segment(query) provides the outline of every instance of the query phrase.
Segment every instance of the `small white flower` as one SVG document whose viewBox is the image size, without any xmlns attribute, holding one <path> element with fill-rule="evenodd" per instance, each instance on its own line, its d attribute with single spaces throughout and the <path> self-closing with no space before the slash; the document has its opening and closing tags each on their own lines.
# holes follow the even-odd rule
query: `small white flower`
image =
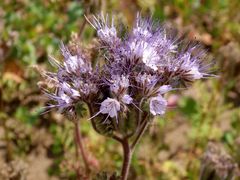
<svg viewBox="0 0 240 180">
<path fill-rule="evenodd" d="M 71 90 L 72 92 L 72 97 L 80 97 L 80 95 L 78 91 L 73 89 Z"/>
<path fill-rule="evenodd" d="M 129 80 L 127 76 L 123 76 L 123 75 L 121 76 L 117 75 L 113 75 L 112 78 L 112 84 L 110 86 L 111 91 L 115 92 L 113 93 L 118 93 L 119 89 L 122 88 L 128 88 L 129 86 Z"/>
<path fill-rule="evenodd" d="M 145 64 L 147 66 L 151 68 L 156 71 L 158 69 L 157 64 L 158 66 L 159 57 L 157 53 L 157 52 L 154 47 L 150 46 L 148 46 L 144 49 L 143 53 L 142 60 Z"/>
<path fill-rule="evenodd" d="M 156 71 L 158 68 L 157 66 L 159 61 L 159 57 L 157 52 L 155 48 L 148 43 L 144 41 L 132 41 L 129 46 L 133 57 L 137 57 L 142 58 L 143 63 L 147 66 Z M 130 58 L 132 58 L 131 56 Z"/>
<path fill-rule="evenodd" d="M 201 72 L 200 73 L 199 68 L 196 62 L 195 61 L 191 61 L 191 54 L 189 53 L 185 53 L 182 58 L 183 59 L 181 59 L 183 63 L 181 67 L 186 70 L 188 70 L 190 75 L 192 75 L 193 79 L 201 79 L 203 76 Z"/>
<path fill-rule="evenodd" d="M 151 30 L 152 32 L 152 24 L 146 19 L 141 18 L 140 14 L 137 14 L 136 21 L 135 25 L 133 29 L 133 35 L 137 36 L 138 37 L 140 36 L 144 38 L 150 38 L 152 35 Z"/>
<path fill-rule="evenodd" d="M 75 79 L 77 80 L 74 80 L 74 87 L 79 90 L 81 94 L 86 97 L 87 96 L 90 94 L 94 94 L 97 93 L 98 89 L 97 90 L 96 84 L 95 84 L 91 82 L 85 82 L 79 79 Z"/>
<path fill-rule="evenodd" d="M 134 99 L 129 96 L 130 95 L 125 94 L 122 98 L 122 102 L 126 104 L 131 104 L 133 100 Z"/>
<path fill-rule="evenodd" d="M 100 113 L 104 114 L 108 114 L 111 118 L 116 117 L 117 119 L 117 114 L 120 109 L 120 103 L 116 100 L 112 98 L 108 98 L 102 102 L 101 105 L 100 109 Z"/>
<path fill-rule="evenodd" d="M 76 72 L 80 70 L 80 67 L 84 66 L 84 62 L 81 58 L 76 55 L 73 56 L 71 55 L 65 60 L 64 65 L 65 67 L 67 72 L 69 73 Z"/>
<path fill-rule="evenodd" d="M 160 95 L 159 95 L 155 97 L 152 97 L 150 100 L 150 111 L 154 116 L 157 115 L 163 115 L 165 113 L 167 105 L 167 101 Z"/>
<path fill-rule="evenodd" d="M 158 90 L 158 91 L 160 94 L 164 94 L 167 93 L 167 92 L 172 90 L 172 87 L 169 85 L 165 85 L 161 86 Z"/>
<path fill-rule="evenodd" d="M 97 33 L 98 37 L 102 39 L 103 40 L 108 40 L 114 37 L 117 37 L 117 33 L 115 27 L 110 27 L 107 26 L 103 27 L 104 28 L 98 30 Z"/>
<path fill-rule="evenodd" d="M 199 72 L 199 69 L 196 65 L 192 67 L 189 73 L 190 74 L 194 77 L 192 78 L 196 80 L 197 79 L 201 79 L 203 76 L 201 72 Z"/>
<path fill-rule="evenodd" d="M 88 22 L 93 26 L 93 28 L 97 30 L 97 34 L 99 38 L 103 41 L 108 42 L 106 43 L 111 43 L 116 42 L 117 39 L 118 41 L 117 32 L 117 31 L 114 25 L 114 18 L 109 18 L 107 14 L 105 18 L 103 15 L 102 13 L 102 15 L 97 17 L 95 16 L 93 16 L 93 20 L 91 21 L 89 21 L 87 17 L 85 17 Z"/>
<path fill-rule="evenodd" d="M 133 29 L 133 34 L 136 36 L 140 36 L 138 35 L 145 37 L 146 38 L 150 38 L 152 36 L 151 32 L 150 32 L 145 28 L 143 28 L 138 26 L 134 28 Z"/>
<path fill-rule="evenodd" d="M 165 32 L 163 37 L 161 38 L 159 39 L 161 39 L 159 43 L 159 45 L 163 47 L 165 46 L 166 50 L 167 53 L 171 53 L 175 54 L 177 51 L 178 46 L 174 40 L 170 39 L 169 40 L 166 36 L 166 32 Z"/>
<path fill-rule="evenodd" d="M 67 47 L 66 48 L 62 42 L 61 44 L 61 48 L 62 54 L 64 57 L 64 62 L 63 64 L 65 68 L 68 73 L 79 73 L 79 71 L 86 71 L 87 66 L 81 56 L 77 55 L 72 55 Z"/>
<path fill-rule="evenodd" d="M 72 97 L 80 97 L 80 93 L 76 90 L 72 88 L 71 87 L 68 83 L 64 82 L 63 82 L 60 87 L 63 92 Z"/>
<path fill-rule="evenodd" d="M 70 97 L 63 92 L 59 92 L 60 101 L 63 101 L 65 105 L 66 104 L 71 104 L 72 102 L 72 101 L 71 97 Z"/>
<path fill-rule="evenodd" d="M 129 46 L 131 53 L 129 55 L 133 57 L 129 57 L 130 59 L 133 58 L 138 57 L 142 57 L 144 47 L 145 48 L 147 44 L 147 43 L 143 41 L 138 41 L 134 40 L 134 41 L 129 42 Z"/>
<path fill-rule="evenodd" d="M 152 75 L 144 73 L 145 74 L 138 74 L 135 78 L 136 81 L 143 86 L 147 88 L 151 88 L 156 82 L 157 78 L 155 75 Z"/>
</svg>

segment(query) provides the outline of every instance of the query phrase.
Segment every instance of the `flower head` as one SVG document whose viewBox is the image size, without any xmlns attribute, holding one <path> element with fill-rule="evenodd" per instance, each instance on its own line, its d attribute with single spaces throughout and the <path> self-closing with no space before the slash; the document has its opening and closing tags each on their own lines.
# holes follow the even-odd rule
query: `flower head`
<svg viewBox="0 0 240 180">
<path fill-rule="evenodd" d="M 115 117 L 117 118 L 118 111 L 120 110 L 120 103 L 116 100 L 112 98 L 108 98 L 101 103 L 100 112 L 103 114 L 109 114 L 107 115 L 111 117 L 111 118 Z"/>
<path fill-rule="evenodd" d="M 160 94 L 164 94 L 172 90 L 172 87 L 169 85 L 165 85 L 161 86 L 158 90 L 159 95 Z"/>
<path fill-rule="evenodd" d="M 129 80 L 127 76 L 121 75 L 123 76 L 116 75 L 112 75 L 110 82 L 110 90 L 115 93 L 117 94 L 120 90 L 125 89 L 127 89 L 129 86 Z"/>
<path fill-rule="evenodd" d="M 130 51 L 129 56 L 131 57 L 130 59 L 136 58 L 140 58 L 143 63 L 147 66 L 154 70 L 155 70 L 159 69 L 157 68 L 159 59 L 159 57 L 157 53 L 157 50 L 147 42 L 143 41 L 134 41 L 129 43 Z"/>
<path fill-rule="evenodd" d="M 202 50 L 199 46 L 194 44 L 186 45 L 179 41 L 177 37 L 172 35 L 169 30 L 162 25 L 153 21 L 151 18 L 143 18 L 138 14 L 133 28 L 125 33 L 124 37 L 119 37 L 118 27 L 115 26 L 114 19 L 104 15 L 94 16 L 88 20 L 96 31 L 99 42 L 94 49 L 99 49 L 99 56 L 94 56 L 97 60 L 96 66 L 92 66 L 93 59 L 85 54 L 85 51 L 80 48 L 76 52 L 72 52 L 68 47 L 61 44 L 61 50 L 63 57 L 63 64 L 51 57 L 54 65 L 58 67 L 57 73 L 48 73 L 49 78 L 55 81 L 55 91 L 51 91 L 52 93 L 45 91 L 51 100 L 56 102 L 49 107 L 57 107 L 61 109 L 74 109 L 75 105 L 80 101 L 85 103 L 92 108 L 92 118 L 103 117 L 99 114 L 106 114 L 108 120 L 108 117 L 121 119 L 131 117 L 128 113 L 133 111 L 137 114 L 144 111 L 146 112 L 139 114 L 163 115 L 167 107 L 167 102 L 164 98 L 165 94 L 174 89 L 178 89 L 183 86 L 188 86 L 194 81 L 209 76 L 209 65 L 206 60 L 206 52 Z M 148 104 L 150 108 L 143 108 Z"/>
<path fill-rule="evenodd" d="M 167 105 L 167 101 L 160 95 L 156 96 L 158 97 L 152 97 L 150 100 L 150 110 L 151 114 L 155 116 L 156 115 L 161 115 L 165 114 L 166 109 Z"/>
<path fill-rule="evenodd" d="M 67 47 L 66 48 L 62 42 L 61 44 L 61 51 L 64 58 L 63 67 L 66 71 L 67 73 L 71 74 L 75 74 L 79 76 L 81 73 L 85 73 L 91 71 L 91 66 L 89 62 L 84 58 L 83 54 L 79 54 L 73 55 L 71 54 Z"/>
<path fill-rule="evenodd" d="M 133 98 L 131 98 L 128 94 L 124 94 L 126 95 L 123 95 L 122 100 L 123 103 L 127 104 L 131 104 L 133 100 Z"/>
<path fill-rule="evenodd" d="M 199 64 L 194 57 L 192 58 L 190 53 L 188 52 L 184 53 L 180 59 L 180 62 L 182 62 L 181 67 L 181 69 L 188 71 L 188 74 L 191 75 L 194 80 L 196 79 L 200 79 L 204 76 L 203 75 L 199 70 L 199 66 L 200 66 Z"/>
<path fill-rule="evenodd" d="M 142 18 L 140 14 L 138 13 L 136 17 L 136 20 L 132 31 L 132 35 L 136 37 L 141 37 L 145 39 L 151 38 L 154 32 L 153 33 L 154 29 L 154 26 L 153 21 L 149 18 L 145 18 L 147 19 Z"/>
<path fill-rule="evenodd" d="M 78 91 L 74 89 L 68 84 L 65 82 L 61 83 L 59 83 L 57 88 L 56 93 L 51 93 L 45 90 L 44 92 L 48 97 L 48 98 L 54 102 L 53 104 L 48 105 L 46 110 L 53 108 L 58 108 L 60 112 L 63 112 L 68 109 L 73 107 L 77 101 L 80 97 L 80 95 Z"/>
<path fill-rule="evenodd" d="M 120 39 L 117 36 L 117 31 L 114 25 L 114 18 L 110 19 L 108 16 L 108 14 L 105 18 L 102 13 L 101 15 L 97 16 L 93 16 L 93 20 L 91 21 L 88 20 L 88 18 L 86 18 L 91 25 L 97 30 L 97 34 L 101 41 L 104 43 L 109 45 L 117 42 Z"/>
</svg>

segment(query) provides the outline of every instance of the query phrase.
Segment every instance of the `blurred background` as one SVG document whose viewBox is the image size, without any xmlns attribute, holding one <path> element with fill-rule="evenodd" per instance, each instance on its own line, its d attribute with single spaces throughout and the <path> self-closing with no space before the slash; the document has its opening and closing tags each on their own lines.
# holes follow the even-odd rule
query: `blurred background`
<svg viewBox="0 0 240 180">
<path fill-rule="evenodd" d="M 203 159 L 203 155 L 209 142 L 220 144 L 231 157 L 235 163 L 240 164 L 240 25 L 240 0 L 115 0 L 81 0 L 77 1 L 63 0 L 1 0 L 0 5 L 0 155 L 0 179 L 21 179 L 34 180 L 37 174 L 38 180 L 57 179 L 75 179 L 76 175 L 74 169 L 77 165 L 81 166 L 81 162 L 76 163 L 73 139 L 73 125 L 63 116 L 55 111 L 41 116 L 42 108 L 46 102 L 38 88 L 37 83 L 41 78 L 35 66 L 47 70 L 55 70 L 48 61 L 48 55 L 60 57 L 59 46 L 60 41 L 68 42 L 74 36 L 79 36 L 82 43 L 88 43 L 95 35 L 95 31 L 86 22 L 83 15 L 89 15 L 101 12 L 113 14 L 117 19 L 121 19 L 123 23 L 131 27 L 137 12 L 141 12 L 143 16 L 153 15 L 152 17 L 176 29 L 178 33 L 194 41 L 200 41 L 208 51 L 210 57 L 216 62 L 218 78 L 207 79 L 196 83 L 189 90 L 176 94 L 170 94 L 168 99 L 175 107 L 169 109 L 166 115 L 162 118 L 158 118 L 153 122 L 136 150 L 130 171 L 130 179 L 154 179 L 165 180 L 198 179 Z M 81 128 L 85 145 L 88 149 L 97 173 L 100 169 L 112 173 L 121 168 L 121 147 L 110 139 L 100 136 L 93 131 L 87 119 L 89 114 L 85 111 L 81 120 Z"/>
</svg>

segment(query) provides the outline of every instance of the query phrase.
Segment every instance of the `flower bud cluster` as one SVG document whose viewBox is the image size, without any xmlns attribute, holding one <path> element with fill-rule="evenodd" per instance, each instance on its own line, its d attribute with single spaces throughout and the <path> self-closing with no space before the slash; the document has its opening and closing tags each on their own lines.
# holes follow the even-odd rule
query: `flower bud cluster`
<svg viewBox="0 0 240 180">
<path fill-rule="evenodd" d="M 82 101 L 86 102 L 90 102 L 94 99 L 98 92 L 97 84 L 99 79 L 93 70 L 91 64 L 91 62 L 83 52 L 77 52 L 71 53 L 67 47 L 62 43 L 60 48 L 62 53 L 63 58 L 63 62 L 58 61 L 52 57 L 50 57 L 50 61 L 53 65 L 57 66 L 58 69 L 56 73 L 50 73 L 52 72 L 47 73 L 47 79 L 51 79 L 54 83 L 54 88 L 50 89 L 42 89 L 47 96 L 53 103 L 48 105 L 46 108 L 47 111 L 53 108 L 57 108 L 62 113 L 66 113 L 71 115 L 75 115 L 75 107 L 78 102 Z"/>
<path fill-rule="evenodd" d="M 58 73 L 49 73 L 52 78 L 56 81 L 58 85 L 55 92 L 51 92 L 45 91 L 49 98 L 56 102 L 48 107 L 56 107 L 63 111 L 74 110 L 74 106 L 79 102 L 84 102 L 90 106 L 92 115 L 91 119 L 98 117 L 102 118 L 101 122 L 109 124 L 113 122 L 117 124 L 127 118 L 132 111 L 136 114 L 146 113 L 153 116 L 164 114 L 167 108 L 167 100 L 163 97 L 169 91 L 183 87 L 185 87 L 195 80 L 210 76 L 204 50 L 200 49 L 198 45 L 191 45 L 185 46 L 176 38 L 171 35 L 166 28 L 159 24 L 154 22 L 151 18 L 145 19 L 138 15 L 132 30 L 121 37 L 117 34 L 123 34 L 118 32 L 113 20 L 106 16 L 101 15 L 88 20 L 96 31 L 99 42 L 98 47 L 100 56 L 95 67 L 91 65 L 92 59 L 88 59 L 80 49 L 78 53 L 73 54 L 62 43 L 61 50 L 64 60 L 62 64 L 54 60 L 58 68 Z"/>
</svg>

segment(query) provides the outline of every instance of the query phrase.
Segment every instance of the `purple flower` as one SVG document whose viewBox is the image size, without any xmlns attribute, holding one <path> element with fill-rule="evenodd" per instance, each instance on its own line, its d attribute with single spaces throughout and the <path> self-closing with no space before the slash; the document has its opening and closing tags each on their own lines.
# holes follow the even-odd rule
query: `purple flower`
<svg viewBox="0 0 240 180">
<path fill-rule="evenodd" d="M 119 38 L 117 36 L 117 31 L 114 25 L 114 20 L 112 17 L 111 21 L 108 16 L 108 14 L 105 18 L 102 13 L 101 15 L 97 16 L 99 17 L 93 16 L 93 21 L 89 21 L 88 18 L 86 18 L 88 21 L 93 27 L 93 28 L 97 30 L 97 34 L 101 41 L 107 44 L 117 43 L 115 42 L 119 41 Z"/>
<path fill-rule="evenodd" d="M 111 80 L 109 80 L 110 82 L 110 90 L 115 93 L 117 94 L 120 90 L 125 89 L 129 87 L 129 80 L 127 76 L 121 75 L 123 76 L 116 75 L 112 75 Z"/>
<path fill-rule="evenodd" d="M 92 59 L 84 53 L 85 51 L 79 48 L 76 52 L 71 52 L 68 47 L 61 44 L 61 51 L 64 58 L 62 64 L 53 58 L 51 58 L 52 63 L 58 67 L 57 73 L 48 73 L 49 78 L 53 80 L 56 87 L 55 93 L 47 93 L 50 99 L 57 103 L 50 106 L 62 109 L 74 108 L 77 102 L 81 101 L 92 105 L 94 112 L 94 118 L 101 114 L 107 114 L 107 117 L 116 118 L 121 112 L 121 117 L 127 117 L 127 112 L 136 111 L 145 111 L 153 115 L 163 115 L 167 107 L 167 101 L 163 98 L 164 94 L 174 89 L 178 89 L 183 86 L 186 87 L 196 80 L 210 76 L 209 71 L 210 64 L 206 60 L 206 52 L 202 50 L 199 46 L 191 44 L 187 46 L 178 40 L 178 38 L 172 35 L 167 28 L 155 22 L 150 18 L 143 18 L 138 14 L 133 28 L 122 37 L 118 37 L 118 27 L 114 25 L 114 19 L 101 15 L 92 17 L 89 22 L 97 32 L 97 36 L 100 41 L 94 49 L 99 49 L 99 56 L 97 56 L 97 66 L 92 67 L 91 63 Z M 146 110 L 145 104 L 149 104 L 149 111 Z M 104 60 L 104 62 L 99 61 Z"/>
<path fill-rule="evenodd" d="M 74 98 L 75 97 L 80 97 L 80 96 L 79 92 L 71 87 L 68 83 L 64 82 L 62 83 L 60 83 L 60 85 L 59 89 L 70 96 Z"/>
<path fill-rule="evenodd" d="M 200 79 L 204 76 L 203 75 L 199 70 L 199 66 L 200 66 L 198 62 L 191 58 L 191 54 L 188 52 L 186 52 L 179 60 L 181 63 L 182 61 L 181 68 L 182 69 L 188 71 L 188 74 L 192 76 L 193 79 Z"/>
<path fill-rule="evenodd" d="M 80 94 L 82 98 L 83 96 L 83 98 L 88 96 L 90 95 L 97 94 L 98 90 L 97 86 L 96 84 L 91 82 L 92 81 L 79 79 L 74 79 L 73 84 L 76 89 L 78 89 L 78 90 Z"/>
<path fill-rule="evenodd" d="M 165 85 L 161 86 L 158 90 L 159 95 L 160 94 L 164 94 L 172 90 L 172 87 L 169 85 Z"/>
<path fill-rule="evenodd" d="M 159 69 L 157 68 L 159 60 L 159 55 L 158 57 L 157 50 L 156 51 L 155 47 L 151 46 L 152 45 L 148 43 L 143 41 L 134 41 L 129 43 L 130 50 L 131 52 L 127 55 L 129 59 L 138 58 L 140 58 L 144 64 L 154 70 L 155 70 Z"/>
<path fill-rule="evenodd" d="M 65 47 L 63 43 L 61 43 L 61 50 L 62 54 L 64 57 L 63 67 L 66 71 L 67 73 L 71 74 L 75 74 L 79 76 L 82 72 L 83 73 L 91 72 L 92 70 L 90 63 L 84 58 L 83 54 L 80 54 L 72 55 L 68 49 L 68 48 Z"/>
<path fill-rule="evenodd" d="M 45 90 L 44 92 L 48 97 L 48 98 L 54 102 L 53 104 L 48 105 L 46 110 L 53 108 L 58 108 L 60 112 L 64 112 L 67 108 L 72 108 L 78 100 L 79 100 L 80 96 L 79 92 L 71 87 L 70 85 L 65 82 L 61 83 L 59 83 L 57 88 L 56 93 L 51 93 Z"/>
<path fill-rule="evenodd" d="M 161 115 L 165 114 L 166 109 L 167 105 L 167 101 L 160 95 L 158 95 L 158 96 L 150 98 L 150 110 L 151 114 L 155 116 L 156 115 Z"/>
<path fill-rule="evenodd" d="M 152 37 L 153 31 L 152 33 L 153 24 L 151 20 L 149 19 L 145 19 L 147 20 L 142 19 L 142 18 L 139 13 L 137 15 L 135 24 L 132 31 L 133 36 L 138 37 L 140 36 L 141 37 L 146 39 Z"/>
<path fill-rule="evenodd" d="M 122 101 L 123 103 L 127 104 L 131 104 L 133 100 L 134 99 L 129 96 L 130 95 L 125 94 L 124 96 L 123 94 Z"/>
<path fill-rule="evenodd" d="M 103 114 L 109 114 L 107 115 L 111 117 L 111 118 L 115 117 L 117 118 L 118 111 L 120 111 L 120 103 L 116 100 L 112 98 L 108 98 L 102 102 L 101 105 L 100 110 L 99 112 Z"/>
</svg>

